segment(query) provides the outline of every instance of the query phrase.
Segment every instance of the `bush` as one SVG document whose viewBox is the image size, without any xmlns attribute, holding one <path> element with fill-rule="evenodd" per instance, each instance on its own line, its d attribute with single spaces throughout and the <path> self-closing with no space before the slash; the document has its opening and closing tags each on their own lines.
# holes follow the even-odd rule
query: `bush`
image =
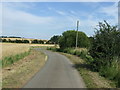
<svg viewBox="0 0 120 90">
<path fill-rule="evenodd" d="M 76 49 L 74 55 L 81 56 L 81 52 L 77 50 Z"/>
<path fill-rule="evenodd" d="M 102 66 L 99 72 L 100 72 L 100 75 L 105 77 L 111 80 L 114 80 L 117 75 L 118 71 L 116 67 L 111 66 L 107 65 L 109 66 Z M 114 74 L 113 72 L 114 70 Z"/>
<path fill-rule="evenodd" d="M 53 47 L 47 47 L 47 50 L 51 50 L 56 52 L 57 51 L 61 51 L 57 48 Z"/>
<path fill-rule="evenodd" d="M 116 82 L 118 88 L 120 88 L 120 68 L 115 78 Z"/>
<path fill-rule="evenodd" d="M 115 26 L 110 26 L 105 20 L 105 24 L 103 23 L 99 23 L 99 30 L 97 30 L 95 35 L 94 36 L 92 42 L 93 40 L 92 45 L 92 47 L 90 49 L 90 55 L 91 53 L 92 57 L 96 58 L 100 58 L 101 59 L 101 62 L 103 62 L 102 60 L 105 60 L 104 62 L 107 62 L 111 63 L 113 59 L 114 56 L 120 56 L 120 50 L 119 52 L 120 48 L 120 31 L 116 29 L 118 28 Z M 104 59 L 106 58 L 106 60 Z"/>
<path fill-rule="evenodd" d="M 61 49 L 70 48 L 72 48 L 76 46 L 76 35 L 77 31 L 73 30 L 69 30 L 69 31 L 64 32 L 62 35 L 59 40 L 59 44 Z M 88 48 L 90 44 L 89 40 L 86 34 L 82 32 L 78 31 L 78 47 L 82 48 L 83 47 L 87 47 Z"/>
<path fill-rule="evenodd" d="M 50 38 L 50 40 L 46 43 L 50 44 L 48 43 L 55 44 L 59 44 L 59 38 L 62 37 L 58 35 L 54 35 L 54 36 Z"/>
<path fill-rule="evenodd" d="M 91 55 L 86 55 L 86 59 L 85 59 L 87 64 L 91 65 L 92 64 L 94 60 L 93 57 L 89 56 Z"/>
</svg>

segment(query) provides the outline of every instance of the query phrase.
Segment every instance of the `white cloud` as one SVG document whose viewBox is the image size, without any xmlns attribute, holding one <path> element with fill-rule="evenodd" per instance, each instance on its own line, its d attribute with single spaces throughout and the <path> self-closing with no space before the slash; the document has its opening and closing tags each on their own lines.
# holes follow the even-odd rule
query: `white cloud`
<svg viewBox="0 0 120 90">
<path fill-rule="evenodd" d="M 117 2 L 111 6 L 103 7 L 98 10 L 98 12 L 99 12 L 106 15 L 106 16 L 113 17 L 109 19 L 110 22 L 115 25 L 116 24 L 118 24 L 118 3 Z"/>
<path fill-rule="evenodd" d="M 100 19 L 95 15 L 96 11 L 100 12 L 101 13 L 106 13 L 106 15 L 110 15 L 111 16 L 116 17 L 116 13 L 118 13 L 114 10 L 116 9 L 115 5 L 107 7 L 103 7 L 98 10 L 93 11 L 93 13 L 89 14 L 85 12 L 77 12 L 70 10 L 72 11 L 64 12 L 59 10 L 53 9 L 55 8 L 48 7 L 48 9 L 53 11 L 63 16 L 59 17 L 56 17 L 58 16 L 53 17 L 37 16 L 30 13 L 25 12 L 18 9 L 17 11 L 16 7 L 19 8 L 23 6 L 25 8 L 30 8 L 29 5 L 26 5 L 21 3 L 21 4 L 13 6 L 11 5 L 7 5 L 7 8 L 4 8 L 4 10 L 3 14 L 4 18 L 3 19 L 4 23 L 3 23 L 5 27 L 4 29 L 6 29 L 5 32 L 8 33 L 9 31 L 9 34 L 14 33 L 18 35 L 20 34 L 18 33 L 23 33 L 20 35 L 25 35 L 29 37 L 33 36 L 46 35 L 45 38 L 50 37 L 50 35 L 57 34 L 59 34 L 63 32 L 63 30 L 76 29 L 76 21 L 78 20 L 80 21 L 80 25 L 79 30 L 84 32 L 89 36 L 93 34 L 95 29 L 94 29 L 98 23 L 100 21 L 104 21 Z M 87 19 L 80 19 L 82 13 L 86 18 Z M 110 21 L 114 23 L 117 18 L 115 19 L 111 19 Z M 110 11 L 111 9 L 111 12 L 107 12 Z M 10 8 L 11 7 L 13 8 Z"/>
<path fill-rule="evenodd" d="M 2 2 L 118 2 L 120 0 L 2 0 Z"/>
<path fill-rule="evenodd" d="M 48 8 L 49 10 L 53 10 L 53 8 L 49 7 Z"/>
<path fill-rule="evenodd" d="M 99 11 L 101 13 L 108 14 L 106 15 L 111 16 L 116 17 L 118 13 L 118 6 L 117 8 L 118 3 L 115 3 L 115 4 L 111 6 L 105 7 L 100 8 Z"/>
<path fill-rule="evenodd" d="M 65 15 L 67 14 L 62 11 L 56 10 L 57 13 L 61 15 Z"/>
<path fill-rule="evenodd" d="M 70 12 L 73 14 L 75 14 L 77 13 L 71 10 Z"/>
<path fill-rule="evenodd" d="M 9 21 L 9 20 L 18 22 L 25 23 L 38 24 L 44 24 L 49 23 L 53 21 L 53 18 L 51 17 L 46 17 L 36 16 L 32 14 L 22 11 L 15 10 L 7 8 L 3 8 L 3 19 L 7 21 Z"/>
</svg>

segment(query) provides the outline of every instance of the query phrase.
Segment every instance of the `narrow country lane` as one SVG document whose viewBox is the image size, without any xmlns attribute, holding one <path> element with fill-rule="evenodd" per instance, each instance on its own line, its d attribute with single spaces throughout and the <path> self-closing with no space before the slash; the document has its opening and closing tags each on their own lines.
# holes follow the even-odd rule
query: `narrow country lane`
<svg viewBox="0 0 120 90">
<path fill-rule="evenodd" d="M 43 68 L 22 88 L 85 88 L 85 85 L 81 77 L 78 72 L 73 66 L 73 65 L 69 60 L 68 58 L 56 52 L 52 52 L 47 50 L 37 49 L 35 50 L 39 50 L 43 52 L 48 56 L 48 60 Z"/>
</svg>

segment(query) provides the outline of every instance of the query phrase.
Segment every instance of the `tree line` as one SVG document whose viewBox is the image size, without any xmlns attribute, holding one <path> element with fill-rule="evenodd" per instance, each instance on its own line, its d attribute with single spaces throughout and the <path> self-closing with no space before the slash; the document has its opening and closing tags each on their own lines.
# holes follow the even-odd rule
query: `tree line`
<svg viewBox="0 0 120 90">
<path fill-rule="evenodd" d="M 44 41 L 42 40 L 38 40 L 36 39 L 31 41 L 31 42 L 28 40 L 17 40 L 19 39 L 14 40 L 8 39 L 8 40 L 4 38 L 2 39 L 0 39 L 0 42 L 4 42 L 13 43 L 27 43 L 40 44 L 44 44 Z"/>
<path fill-rule="evenodd" d="M 0 36 L 0 38 L 21 38 L 23 37 L 11 36 Z"/>
</svg>

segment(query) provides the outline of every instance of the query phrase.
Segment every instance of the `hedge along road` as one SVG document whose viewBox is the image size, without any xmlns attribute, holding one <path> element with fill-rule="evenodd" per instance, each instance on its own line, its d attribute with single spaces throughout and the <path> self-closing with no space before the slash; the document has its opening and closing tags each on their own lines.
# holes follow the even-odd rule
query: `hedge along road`
<svg viewBox="0 0 120 90">
<path fill-rule="evenodd" d="M 48 60 L 43 68 L 30 80 L 28 82 L 23 88 L 85 88 L 85 85 L 81 77 L 78 72 L 74 67 L 74 66 L 67 57 L 64 56 L 56 52 L 52 52 L 47 50 L 37 49 L 35 50 L 39 50 L 43 52 L 48 56 Z"/>
</svg>

